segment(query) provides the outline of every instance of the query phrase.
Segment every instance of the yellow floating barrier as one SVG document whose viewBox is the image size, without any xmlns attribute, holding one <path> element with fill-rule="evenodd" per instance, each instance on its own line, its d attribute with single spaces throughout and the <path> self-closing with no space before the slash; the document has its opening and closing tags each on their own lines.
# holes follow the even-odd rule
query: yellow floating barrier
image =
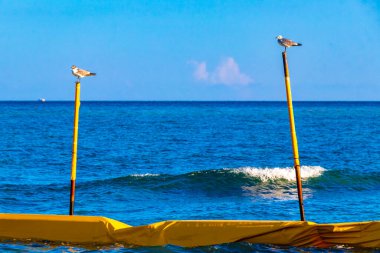
<svg viewBox="0 0 380 253">
<path fill-rule="evenodd" d="M 185 247 L 192 247 L 237 242 L 248 242 L 258 244 L 266 244 L 285 245 L 303 247 L 329 247 L 337 245 L 344 245 L 357 247 L 380 248 L 380 221 L 348 223 L 320 224 L 304 221 L 245 221 L 211 220 L 165 221 L 142 226 L 130 226 L 121 222 L 104 217 L 88 216 L 44 215 L 22 214 L 0 214 L 0 240 L 14 240 L 23 241 L 27 240 L 40 241 L 63 242 L 75 244 L 101 244 L 120 243 L 138 246 L 154 246 L 175 245 Z"/>
</svg>

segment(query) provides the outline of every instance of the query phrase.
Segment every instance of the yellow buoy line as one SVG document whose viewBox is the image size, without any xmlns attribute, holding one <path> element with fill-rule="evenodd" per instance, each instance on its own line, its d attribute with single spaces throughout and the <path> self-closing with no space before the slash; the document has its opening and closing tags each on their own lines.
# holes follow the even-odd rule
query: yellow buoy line
<svg viewBox="0 0 380 253">
<path fill-rule="evenodd" d="M 0 239 L 5 240 L 9 239 L 23 241 L 27 240 L 40 241 L 62 242 L 81 245 L 92 244 L 100 245 L 104 244 L 121 243 L 125 245 L 144 246 L 156 246 L 173 245 L 187 247 L 205 246 L 225 243 L 244 242 L 259 244 L 270 244 L 303 247 L 330 247 L 338 245 L 345 245 L 355 247 L 380 248 L 380 222 L 367 222 L 324 224 L 320 224 L 304 221 L 249 221 L 227 220 L 191 220 L 165 221 L 142 226 L 130 226 L 118 221 L 103 217 L 59 215 L 6 214 L 0 214 Z"/>
<path fill-rule="evenodd" d="M 298 193 L 300 216 L 300 221 L 253 221 L 225 220 L 188 220 L 164 221 L 142 226 L 131 226 L 109 218 L 93 216 L 74 216 L 75 185 L 76 179 L 78 133 L 79 121 L 80 95 L 80 78 L 96 75 L 94 73 L 72 66 L 73 75 L 77 76 L 75 95 L 74 118 L 72 153 L 71 182 L 69 215 L 8 214 L 0 214 L 0 240 L 13 240 L 24 241 L 28 240 L 41 241 L 62 242 L 74 244 L 101 244 L 120 243 L 138 246 L 156 246 L 173 245 L 185 247 L 205 246 L 225 243 L 242 242 L 282 245 L 304 247 L 327 247 L 342 245 L 357 247 L 380 248 L 380 221 L 357 222 L 347 223 L 321 224 L 305 221 L 305 217 L 302 193 L 302 186 L 300 166 L 291 92 L 290 81 L 287 59 L 286 50 L 282 54 L 291 138 Z M 278 36 L 278 40 L 281 45 L 286 47 L 302 45 Z"/>
</svg>

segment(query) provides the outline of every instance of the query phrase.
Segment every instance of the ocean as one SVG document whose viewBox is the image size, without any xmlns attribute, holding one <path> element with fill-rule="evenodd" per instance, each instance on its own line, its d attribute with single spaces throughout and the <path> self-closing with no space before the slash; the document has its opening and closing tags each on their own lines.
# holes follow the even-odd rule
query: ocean
<svg viewBox="0 0 380 253">
<path fill-rule="evenodd" d="M 286 102 L 89 102 L 83 101 L 80 110 L 77 179 L 75 214 L 108 217 L 133 225 L 142 225 L 165 220 L 186 219 L 290 220 L 299 220 L 297 193 Z M 321 223 L 327 223 L 380 220 L 380 102 L 294 102 L 294 108 L 303 183 L 306 220 Z M 0 102 L 0 213 L 68 214 L 69 206 L 71 159 L 74 102 Z M 24 243 L 1 242 L 0 252 L 247 252 L 325 252 L 325 250 L 236 243 L 188 249 L 174 246 L 158 247 L 131 247 L 124 245 L 93 246 L 93 248 L 37 242 Z M 365 251 L 342 247 L 329 248 L 328 252 Z"/>
</svg>

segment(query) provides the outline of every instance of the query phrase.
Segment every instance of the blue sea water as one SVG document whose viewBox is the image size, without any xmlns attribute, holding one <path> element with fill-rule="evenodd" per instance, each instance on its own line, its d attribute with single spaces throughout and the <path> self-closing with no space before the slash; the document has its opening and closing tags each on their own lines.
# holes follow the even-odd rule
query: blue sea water
<svg viewBox="0 0 380 253">
<path fill-rule="evenodd" d="M 299 214 L 286 102 L 82 102 L 80 111 L 77 182 L 75 213 L 79 215 L 98 215 L 116 219 L 131 225 L 141 225 L 165 220 L 182 219 L 299 220 Z M 319 223 L 380 220 L 380 102 L 294 102 L 294 108 L 303 179 L 305 212 L 307 220 Z M 0 102 L 0 213 L 68 214 L 69 204 L 73 109 L 73 102 Z M 148 248 L 138 248 L 115 245 L 90 248 L 44 243 L 0 243 L 0 252 L 93 252 L 97 251 L 114 252 L 279 252 L 325 252 L 317 249 L 305 249 L 238 243 L 188 249 L 172 246 Z M 350 250 L 359 252 L 363 250 L 343 248 L 328 249 L 337 252 Z"/>
</svg>

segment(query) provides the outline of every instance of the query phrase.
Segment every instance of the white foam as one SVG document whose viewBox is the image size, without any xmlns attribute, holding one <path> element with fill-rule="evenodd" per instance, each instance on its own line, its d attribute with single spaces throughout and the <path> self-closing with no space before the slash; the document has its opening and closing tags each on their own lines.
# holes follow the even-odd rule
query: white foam
<svg viewBox="0 0 380 253">
<path fill-rule="evenodd" d="M 242 168 L 228 169 L 235 173 L 242 173 L 246 175 L 246 176 L 258 178 L 262 181 L 265 182 L 273 180 L 284 179 L 290 181 L 295 181 L 296 179 L 295 172 L 294 168 L 290 167 L 282 168 L 266 168 L 244 167 L 240 167 Z M 301 166 L 301 178 L 304 179 L 312 178 L 321 176 L 326 169 L 322 167 L 318 166 Z"/>
<path fill-rule="evenodd" d="M 153 177 L 160 176 L 160 174 L 153 174 L 149 173 L 145 173 L 143 174 L 132 174 L 129 176 L 136 177 Z"/>
</svg>

